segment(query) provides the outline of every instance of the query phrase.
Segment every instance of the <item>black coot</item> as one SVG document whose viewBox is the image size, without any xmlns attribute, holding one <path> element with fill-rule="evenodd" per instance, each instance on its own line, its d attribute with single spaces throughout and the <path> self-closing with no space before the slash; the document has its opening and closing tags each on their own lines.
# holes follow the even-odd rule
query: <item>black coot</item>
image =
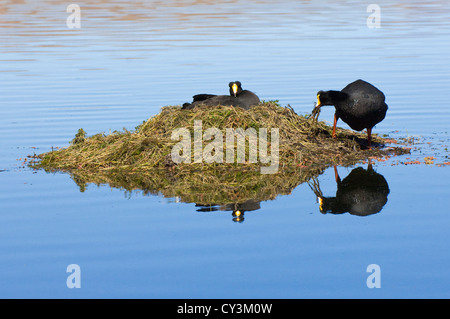
<svg viewBox="0 0 450 319">
<path fill-rule="evenodd" d="M 246 90 L 242 90 L 241 84 L 238 80 L 234 82 L 230 82 L 229 85 L 230 95 L 221 95 L 203 94 L 193 95 L 193 102 L 189 103 L 184 103 L 182 109 L 193 109 L 197 105 L 215 106 L 218 105 L 231 106 L 240 107 L 245 109 L 249 109 L 253 106 L 259 104 L 260 101 L 257 95 L 250 91 Z"/>
<path fill-rule="evenodd" d="M 373 127 L 384 119 L 388 108 L 385 102 L 385 95 L 381 91 L 371 84 L 362 80 L 358 80 L 348 85 L 340 91 L 319 91 L 317 94 L 317 105 L 312 113 L 317 113 L 320 107 L 324 105 L 335 105 L 335 112 L 333 128 L 333 138 L 336 138 L 336 124 L 339 117 L 353 129 L 359 131 L 367 128 L 368 142 L 369 149 L 371 146 L 371 132 Z"/>
</svg>

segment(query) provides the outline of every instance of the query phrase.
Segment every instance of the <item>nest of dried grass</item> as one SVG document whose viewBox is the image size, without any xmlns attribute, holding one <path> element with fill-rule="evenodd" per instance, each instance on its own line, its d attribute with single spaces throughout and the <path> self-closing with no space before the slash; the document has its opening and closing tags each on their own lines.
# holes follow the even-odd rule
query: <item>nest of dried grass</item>
<svg viewBox="0 0 450 319">
<path fill-rule="evenodd" d="M 338 140 L 331 139 L 331 127 L 322 122 L 318 122 L 306 116 L 299 115 L 290 107 L 281 107 L 274 102 L 267 102 L 248 110 L 225 106 L 210 107 L 199 106 L 192 110 L 182 110 L 177 106 L 163 107 L 160 113 L 145 121 L 132 132 L 125 129 L 121 132 L 117 131 L 107 135 L 102 133 L 87 137 L 81 128 L 69 147 L 39 155 L 39 161 L 34 164 L 38 167 L 67 170 L 78 169 L 99 170 L 118 169 L 141 170 L 171 166 L 170 159 L 172 147 L 179 142 L 171 139 L 172 131 L 184 127 L 192 130 L 195 120 L 202 120 L 203 130 L 214 127 L 222 129 L 225 137 L 225 128 L 256 128 L 279 129 L 279 158 L 280 168 L 300 166 L 343 164 L 365 159 L 372 156 L 382 156 L 401 151 L 397 148 L 384 148 L 384 139 L 374 134 L 373 141 L 379 146 L 372 150 L 363 149 L 367 135 L 343 129 L 337 129 Z M 219 163 L 183 163 L 176 165 L 176 169 L 199 170 L 207 170 L 212 168 L 223 167 L 242 169 L 256 168 L 262 163 L 246 163 L 241 164 Z"/>
</svg>

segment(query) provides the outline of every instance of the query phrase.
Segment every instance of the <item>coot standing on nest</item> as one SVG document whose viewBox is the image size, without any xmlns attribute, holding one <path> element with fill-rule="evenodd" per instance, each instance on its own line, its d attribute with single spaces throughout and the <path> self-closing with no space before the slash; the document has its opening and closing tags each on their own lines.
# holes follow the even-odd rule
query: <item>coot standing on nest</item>
<svg viewBox="0 0 450 319">
<path fill-rule="evenodd" d="M 246 90 L 242 90 L 241 84 L 238 80 L 234 82 L 230 82 L 229 85 L 230 95 L 223 95 L 201 94 L 193 95 L 193 103 L 184 103 L 182 109 L 192 109 L 197 105 L 201 105 L 214 106 L 219 105 L 241 107 L 241 108 L 248 109 L 253 106 L 259 104 L 260 101 L 257 95 L 250 91 Z"/>
<path fill-rule="evenodd" d="M 349 84 L 340 91 L 319 91 L 317 94 L 317 104 L 313 111 L 313 116 L 317 115 L 321 106 L 326 105 L 335 105 L 335 110 L 333 129 L 333 138 L 336 138 L 336 124 L 339 117 L 353 129 L 359 131 L 367 128 L 368 142 L 368 147 L 371 148 L 371 132 L 373 127 L 384 119 L 388 108 L 385 102 L 385 96 L 381 91 L 371 84 L 362 80 L 358 80 Z"/>
</svg>

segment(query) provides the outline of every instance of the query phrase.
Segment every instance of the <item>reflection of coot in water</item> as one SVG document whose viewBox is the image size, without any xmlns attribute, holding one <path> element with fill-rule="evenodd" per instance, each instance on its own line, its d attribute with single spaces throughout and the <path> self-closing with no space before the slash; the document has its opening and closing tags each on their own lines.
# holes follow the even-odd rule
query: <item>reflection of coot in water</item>
<svg viewBox="0 0 450 319">
<path fill-rule="evenodd" d="M 239 222 L 243 222 L 244 220 L 244 213 L 247 211 L 251 211 L 260 209 L 260 202 L 258 201 L 252 200 L 248 200 L 248 201 L 241 203 L 233 204 L 229 204 L 225 206 L 225 210 L 232 210 L 233 212 L 232 216 L 234 217 L 232 221 Z"/>
<path fill-rule="evenodd" d="M 347 212 L 353 215 L 364 216 L 375 214 L 381 211 L 387 201 L 387 197 L 390 191 L 388 184 L 384 177 L 373 170 L 372 165 L 369 165 L 367 170 L 361 167 L 353 169 L 349 175 L 341 181 L 338 174 L 335 166 L 335 173 L 337 185 L 336 197 L 324 197 L 320 191 L 315 194 L 319 197 L 320 211 L 323 213 L 341 214 Z"/>
<path fill-rule="evenodd" d="M 233 221 L 238 222 L 244 222 L 244 213 L 247 211 L 251 211 L 260 209 L 260 202 L 255 200 L 248 200 L 242 203 L 235 203 L 223 205 L 219 207 L 216 205 L 197 205 L 195 206 L 200 207 L 197 211 L 201 212 L 216 211 L 220 210 L 225 211 L 233 211 L 232 215 L 233 217 Z"/>
</svg>

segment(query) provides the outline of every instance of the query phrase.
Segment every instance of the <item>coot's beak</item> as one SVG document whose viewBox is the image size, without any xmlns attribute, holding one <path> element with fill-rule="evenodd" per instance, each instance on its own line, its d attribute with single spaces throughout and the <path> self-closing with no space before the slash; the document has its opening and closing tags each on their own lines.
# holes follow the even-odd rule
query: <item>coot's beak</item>
<svg viewBox="0 0 450 319">
<path fill-rule="evenodd" d="M 239 222 L 243 221 L 243 214 L 238 210 L 236 211 L 232 214 L 234 217 L 234 219 L 232 220 Z"/>
<path fill-rule="evenodd" d="M 235 82 L 232 86 L 232 90 L 234 94 L 235 98 L 236 97 L 238 89 L 238 86 Z"/>
<path fill-rule="evenodd" d="M 315 107 L 318 108 L 322 106 L 321 103 L 320 99 L 320 95 L 317 95 L 317 103 Z"/>
<path fill-rule="evenodd" d="M 318 197 L 319 204 L 319 208 L 322 213 L 323 210 L 323 198 L 322 197 Z"/>
</svg>

